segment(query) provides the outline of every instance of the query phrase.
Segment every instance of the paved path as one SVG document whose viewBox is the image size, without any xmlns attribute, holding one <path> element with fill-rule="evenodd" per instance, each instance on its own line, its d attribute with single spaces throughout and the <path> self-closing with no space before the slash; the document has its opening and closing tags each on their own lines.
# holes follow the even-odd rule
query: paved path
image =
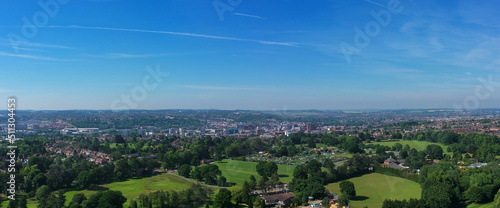
<svg viewBox="0 0 500 208">
<path fill-rule="evenodd" d="M 177 177 L 181 178 L 192 183 L 199 184 L 200 184 L 207 187 L 214 188 L 223 188 L 227 189 L 230 187 L 222 187 L 214 185 L 210 185 L 202 183 L 203 182 L 198 181 L 188 178 L 181 176 L 177 174 L 170 172 L 165 173 L 176 177 Z"/>
<path fill-rule="evenodd" d="M 334 163 L 335 166 L 340 166 L 342 162 L 343 163 L 347 161 L 349 160 L 342 160 L 344 161 L 339 161 Z"/>
</svg>

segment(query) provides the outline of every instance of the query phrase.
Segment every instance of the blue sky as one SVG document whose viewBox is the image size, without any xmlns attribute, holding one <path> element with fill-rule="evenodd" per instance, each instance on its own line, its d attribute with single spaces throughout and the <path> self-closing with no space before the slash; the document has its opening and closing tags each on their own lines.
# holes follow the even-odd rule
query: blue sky
<svg viewBox="0 0 500 208">
<path fill-rule="evenodd" d="M 203 1 L 187 0 L 168 0 L 147 2 L 106 0 L 68 1 L 53 1 L 48 11 L 34 1 L 6 1 L 0 7 L 0 70 L 3 76 L 0 92 L 1 97 L 18 96 L 18 109 L 108 109 L 118 107 L 145 109 L 170 109 L 174 108 L 278 110 L 289 109 L 391 109 L 414 108 L 452 108 L 457 105 L 485 108 L 500 107 L 500 13 L 500 2 L 491 0 L 484 1 L 338 0 L 307 1 L 277 0 L 270 1 L 230 0 Z M 148 66 L 168 74 L 159 81 L 149 78 Z M 342 46 L 356 47 L 358 53 L 352 53 L 347 61 Z M 357 27 L 370 41 L 355 43 Z M 383 26 L 371 13 L 390 14 L 390 19 L 382 16 Z M 132 105 L 124 104 L 122 96 L 131 96 Z M 155 88 L 145 89 L 143 85 L 144 78 Z M 36 25 L 36 34 L 32 29 L 28 24 Z"/>
</svg>

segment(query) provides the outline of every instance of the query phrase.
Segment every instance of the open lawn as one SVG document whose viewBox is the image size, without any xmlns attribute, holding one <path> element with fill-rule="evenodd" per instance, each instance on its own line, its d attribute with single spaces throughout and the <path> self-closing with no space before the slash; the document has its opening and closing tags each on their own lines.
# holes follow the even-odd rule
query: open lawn
<svg viewBox="0 0 500 208">
<path fill-rule="evenodd" d="M 469 208 L 493 208 L 494 206 L 494 202 L 490 202 L 492 203 L 482 204 L 471 204 L 468 206 L 466 207 Z"/>
<path fill-rule="evenodd" d="M 382 142 L 378 142 L 368 143 L 371 144 L 378 144 L 387 146 L 391 147 L 395 145 L 397 143 L 399 143 L 404 146 L 403 147 L 407 144 L 411 147 L 409 148 L 414 148 L 419 151 L 425 150 L 428 145 L 432 144 L 436 144 L 442 147 L 445 154 L 449 154 L 449 152 L 447 150 L 447 146 L 442 144 L 429 142 L 425 141 L 413 141 L 401 140 L 399 141 Z"/>
<path fill-rule="evenodd" d="M 356 199 L 351 201 L 352 208 L 361 208 L 365 206 L 372 207 L 382 207 L 383 201 L 386 199 L 401 199 L 420 198 L 421 192 L 420 184 L 406 179 L 384 175 L 376 173 L 371 174 L 365 175 L 360 177 L 352 178 L 348 180 L 354 183 L 357 195 Z M 339 183 L 332 183 L 325 186 L 326 188 L 334 193 L 340 194 Z"/>
<path fill-rule="evenodd" d="M 124 196 L 128 199 L 124 207 L 128 207 L 130 199 L 136 199 L 139 195 L 161 190 L 174 190 L 178 191 L 184 189 L 186 189 L 190 187 L 192 183 L 185 180 L 181 178 L 165 174 L 155 175 L 155 176 L 138 179 L 131 179 L 126 181 L 120 182 L 116 182 L 108 184 L 101 185 L 101 187 L 107 188 L 110 190 L 117 190 L 122 192 Z M 83 190 L 81 191 L 70 191 L 66 193 L 66 204 L 69 204 L 75 194 L 79 193 L 83 193 L 88 196 L 98 191 L 96 190 Z"/>
<path fill-rule="evenodd" d="M 245 180 L 249 180 L 250 176 L 254 175 L 258 182 L 261 178 L 256 171 L 257 162 L 252 162 L 232 160 L 226 160 L 228 159 L 222 161 L 213 163 L 218 166 L 221 171 L 223 176 L 226 177 L 227 181 L 231 183 L 235 183 L 240 186 L 242 186 Z M 296 166 L 288 165 L 278 165 L 278 174 L 280 178 L 280 181 L 285 183 L 290 182 L 293 176 L 293 171 Z"/>
<path fill-rule="evenodd" d="M 34 200 L 28 199 L 28 202 L 27 207 L 30 208 L 36 208 L 37 206 L 37 202 Z M 0 207 L 8 207 L 8 204 L 9 200 L 5 200 L 7 201 L 3 201 L 1 204 L 3 205 Z"/>
</svg>

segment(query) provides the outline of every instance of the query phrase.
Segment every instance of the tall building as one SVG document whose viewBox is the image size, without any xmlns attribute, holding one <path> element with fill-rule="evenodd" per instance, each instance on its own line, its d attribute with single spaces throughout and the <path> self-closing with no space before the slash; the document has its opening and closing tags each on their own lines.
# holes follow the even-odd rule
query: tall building
<svg viewBox="0 0 500 208">
<path fill-rule="evenodd" d="M 306 130 L 309 131 L 313 130 L 313 125 L 311 123 L 307 123 L 306 126 Z"/>
</svg>

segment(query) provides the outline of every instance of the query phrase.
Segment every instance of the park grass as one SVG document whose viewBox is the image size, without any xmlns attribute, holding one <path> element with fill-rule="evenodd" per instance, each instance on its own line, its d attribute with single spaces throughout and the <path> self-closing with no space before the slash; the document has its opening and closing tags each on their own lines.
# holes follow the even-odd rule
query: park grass
<svg viewBox="0 0 500 208">
<path fill-rule="evenodd" d="M 354 156 L 352 154 L 346 153 L 335 153 L 337 154 L 333 154 L 332 156 L 339 157 L 351 158 Z"/>
<path fill-rule="evenodd" d="M 27 207 L 30 208 L 36 208 L 37 206 L 37 201 L 32 199 L 28 199 L 27 202 Z M 8 207 L 8 204 L 10 200 L 6 200 L 2 202 L 1 204 L 2 206 L 0 207 Z"/>
<path fill-rule="evenodd" d="M 213 164 L 217 165 L 221 171 L 223 176 L 227 178 L 227 182 L 231 183 L 235 183 L 237 185 L 242 186 L 245 180 L 249 180 L 250 176 L 253 175 L 258 181 L 262 177 L 257 174 L 256 168 L 257 162 L 249 162 L 245 161 L 229 160 L 226 159 L 219 162 L 214 162 Z M 290 182 L 292 179 L 295 166 L 289 165 L 278 165 L 278 173 L 281 182 L 286 183 Z"/>
<path fill-rule="evenodd" d="M 468 208 L 493 208 L 494 206 L 494 202 L 490 202 L 492 203 L 480 204 L 471 204 L 466 207 Z"/>
<path fill-rule="evenodd" d="M 157 191 L 162 190 L 168 191 L 173 190 L 178 191 L 189 188 L 192 183 L 181 178 L 175 176 L 164 174 L 161 174 L 150 177 L 148 177 L 137 179 L 130 179 L 126 181 L 119 182 L 115 182 L 108 184 L 101 185 L 100 187 L 106 188 L 110 190 L 114 190 L 121 191 L 128 201 L 123 205 L 127 208 L 131 199 L 135 199 L 142 194 L 146 194 Z M 71 201 L 74 195 L 78 193 L 82 193 L 88 196 L 97 192 L 97 190 L 82 190 L 78 191 L 70 191 L 65 193 L 66 199 L 66 206 Z"/>
<path fill-rule="evenodd" d="M 352 178 L 348 180 L 354 183 L 357 195 L 356 199 L 351 200 L 351 207 L 356 208 L 360 208 L 365 206 L 372 207 L 382 207 L 383 201 L 386 199 L 397 199 L 401 200 L 406 199 L 415 198 L 419 199 L 421 194 L 421 189 L 418 183 L 402 178 L 384 175 L 376 173 L 369 174 L 358 177 Z M 339 181 L 338 183 L 332 183 L 325 186 L 327 190 L 340 195 Z"/>
<path fill-rule="evenodd" d="M 441 146 L 443 149 L 443 153 L 448 154 L 450 154 L 451 153 L 447 151 L 448 146 L 439 143 L 435 143 L 424 141 L 404 140 L 398 140 L 400 141 L 396 141 L 384 142 L 386 141 L 380 142 L 373 142 L 368 144 L 377 144 L 391 147 L 395 145 L 397 143 L 399 143 L 404 146 L 403 147 L 407 144 L 411 147 L 409 148 L 414 148 L 418 151 L 422 151 L 426 149 L 427 146 L 431 144 L 435 144 Z"/>
</svg>

